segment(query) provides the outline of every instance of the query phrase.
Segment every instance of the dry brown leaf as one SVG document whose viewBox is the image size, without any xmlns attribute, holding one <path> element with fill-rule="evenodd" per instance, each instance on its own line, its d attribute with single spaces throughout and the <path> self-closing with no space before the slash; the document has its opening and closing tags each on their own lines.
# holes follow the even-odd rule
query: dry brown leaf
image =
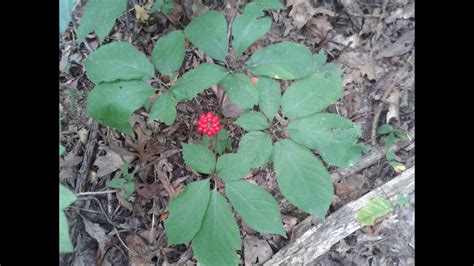
<svg viewBox="0 0 474 266">
<path fill-rule="evenodd" d="M 319 43 L 326 38 L 326 36 L 331 29 L 333 28 L 329 21 L 328 22 L 328 17 L 325 15 L 318 15 L 318 16 L 309 20 L 307 25 L 306 28 L 306 34 L 309 40 L 310 40 L 314 42 Z"/>
<path fill-rule="evenodd" d="M 121 168 L 124 164 L 120 155 L 106 146 L 103 146 L 102 149 L 106 151 L 106 155 L 98 157 L 95 161 L 94 164 L 98 169 L 96 177 L 102 177 L 115 171 Z M 129 163 L 131 162 L 130 158 L 123 158 Z"/>
<path fill-rule="evenodd" d="M 101 252 L 101 256 L 105 256 L 105 246 L 108 241 L 111 239 L 107 236 L 105 231 L 99 224 L 93 223 L 85 218 L 81 216 L 84 224 L 85 231 L 93 238 L 98 242 L 99 248 Z"/>
<path fill-rule="evenodd" d="M 297 223 L 298 219 L 295 217 L 286 215 L 282 215 L 282 218 L 284 229 L 286 233 L 291 232 L 293 228 Z"/>
<path fill-rule="evenodd" d="M 378 54 L 376 58 L 379 59 L 385 57 L 390 57 L 399 56 L 404 54 L 412 50 L 414 43 L 414 39 L 415 35 L 414 34 L 414 30 L 406 31 L 403 35 L 398 38 L 396 42 L 390 45 Z"/>
<path fill-rule="evenodd" d="M 76 176 L 78 168 L 77 166 L 82 163 L 82 157 L 80 157 L 76 156 L 73 152 L 69 152 L 64 159 L 61 164 L 61 168 L 59 176 L 60 181 L 69 180 L 73 180 Z"/>
<path fill-rule="evenodd" d="M 129 249 L 133 250 L 138 256 L 146 256 L 148 255 L 150 251 L 148 246 L 140 236 L 136 235 L 128 235 L 125 241 Z"/>
<path fill-rule="evenodd" d="M 243 240 L 245 260 L 245 265 L 254 265 L 258 263 L 259 265 L 265 262 L 273 256 L 273 252 L 270 246 L 267 241 L 259 239 L 255 236 L 251 235 L 247 235 Z"/>
<path fill-rule="evenodd" d="M 150 16 L 149 14 L 149 10 L 146 9 L 137 4 L 135 4 L 134 7 L 136 14 L 136 18 L 140 20 L 143 24 L 144 23 L 148 20 Z"/>
<path fill-rule="evenodd" d="M 292 9 L 289 14 L 289 15 L 293 20 L 293 24 L 296 28 L 298 30 L 302 28 L 313 16 L 316 12 L 310 3 L 309 0 L 294 0 L 292 4 Z"/>
<path fill-rule="evenodd" d="M 138 195 L 148 200 L 151 199 L 158 197 L 159 192 L 161 191 L 161 187 L 160 182 L 156 182 L 149 184 L 139 183 L 135 183 L 135 187 Z"/>
<path fill-rule="evenodd" d="M 126 237 L 126 241 L 125 241 L 129 249 L 133 250 L 136 254 L 129 254 L 130 258 L 129 263 L 131 265 L 154 265 L 149 258 L 151 254 L 150 255 L 151 251 L 147 244 L 146 244 L 142 238 L 137 235 L 130 235 Z"/>
<path fill-rule="evenodd" d="M 307 230 L 321 222 L 319 217 L 310 215 L 302 221 L 295 225 L 293 229 L 291 234 L 290 243 L 292 243 L 307 231 Z"/>
<path fill-rule="evenodd" d="M 87 142 L 89 130 L 86 128 L 85 127 L 81 128 L 78 132 L 78 134 L 80 141 L 84 144 L 88 143 Z"/>
<path fill-rule="evenodd" d="M 156 240 L 159 235 L 159 231 L 154 228 L 150 228 L 152 229 L 142 232 L 142 237 L 150 244 L 151 244 Z"/>
<path fill-rule="evenodd" d="M 193 0 L 192 7 L 192 12 L 191 19 L 193 19 L 207 12 L 209 9 L 206 5 L 202 4 L 202 0 Z"/>
<path fill-rule="evenodd" d="M 174 25 L 178 25 L 179 23 L 180 18 L 182 17 L 184 13 L 184 9 L 183 8 L 180 4 L 174 3 L 173 8 L 167 17 Z"/>
<path fill-rule="evenodd" d="M 242 112 L 244 112 L 244 110 L 243 110 L 238 107 L 225 95 L 222 104 L 222 114 L 226 117 L 235 118 L 239 117 Z M 223 91 L 219 86 L 215 85 L 211 87 L 213 91 L 216 95 L 220 103 L 223 93 Z"/>
<path fill-rule="evenodd" d="M 168 175 L 158 166 L 160 165 L 155 165 L 155 167 L 154 167 L 156 175 L 163 186 L 167 192 L 170 198 L 173 198 L 176 194 L 174 187 L 171 184 L 169 180 Z"/>
<path fill-rule="evenodd" d="M 335 188 L 335 191 L 336 195 L 340 197 L 341 199 L 345 199 L 347 198 L 350 191 L 351 191 L 349 187 L 343 183 L 336 183 L 334 184 Z"/>
<path fill-rule="evenodd" d="M 120 205 L 126 209 L 130 211 L 133 211 L 133 205 L 124 198 L 123 193 L 124 193 L 122 189 L 120 192 L 116 193 L 116 197 Z"/>
<path fill-rule="evenodd" d="M 399 110 L 400 94 L 398 89 L 394 89 L 386 100 L 389 104 L 389 106 L 386 118 L 386 123 L 389 124 L 392 118 L 395 118 L 398 123 L 400 120 L 399 114 Z"/>
</svg>

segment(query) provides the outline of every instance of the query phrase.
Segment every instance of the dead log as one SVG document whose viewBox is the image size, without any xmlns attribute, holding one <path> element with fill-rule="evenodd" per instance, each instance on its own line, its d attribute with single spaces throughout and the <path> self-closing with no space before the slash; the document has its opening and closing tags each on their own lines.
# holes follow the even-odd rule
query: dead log
<svg viewBox="0 0 474 266">
<path fill-rule="evenodd" d="M 377 196 L 390 198 L 393 202 L 398 194 L 402 193 L 406 194 L 411 193 L 414 189 L 414 167 L 412 167 L 382 186 L 375 189 L 355 201 L 349 203 L 335 212 L 325 219 L 325 221 L 310 229 L 295 241 L 282 249 L 277 253 L 268 261 L 263 265 L 304 265 L 312 262 L 325 253 L 335 244 L 352 233 L 361 228 L 361 224 L 356 219 L 356 213 L 368 203 L 372 199 Z"/>
</svg>

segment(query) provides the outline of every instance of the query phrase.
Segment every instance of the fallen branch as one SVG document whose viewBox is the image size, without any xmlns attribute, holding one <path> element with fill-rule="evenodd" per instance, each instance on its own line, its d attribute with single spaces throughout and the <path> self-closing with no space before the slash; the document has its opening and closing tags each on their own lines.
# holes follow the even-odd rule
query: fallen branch
<svg viewBox="0 0 474 266">
<path fill-rule="evenodd" d="M 268 261 L 263 265 L 304 265 L 312 262 L 325 253 L 336 243 L 362 227 L 360 223 L 356 220 L 356 213 L 372 199 L 376 196 L 387 197 L 393 202 L 398 194 L 402 193 L 406 194 L 411 193 L 414 189 L 414 167 L 412 167 L 382 186 L 373 190 L 357 200 L 346 205 L 335 212 L 325 219 L 325 221 L 311 228 L 307 231 L 293 243 L 282 249 L 277 253 Z"/>
<path fill-rule="evenodd" d="M 88 141 L 86 145 L 86 149 L 84 154 L 82 164 L 79 170 L 77 175 L 76 180 L 75 192 L 78 193 L 82 191 L 84 181 L 85 181 L 90 168 L 92 163 L 95 156 L 95 150 L 97 142 L 98 128 L 99 127 L 97 121 L 92 121 L 89 132 Z"/>
</svg>

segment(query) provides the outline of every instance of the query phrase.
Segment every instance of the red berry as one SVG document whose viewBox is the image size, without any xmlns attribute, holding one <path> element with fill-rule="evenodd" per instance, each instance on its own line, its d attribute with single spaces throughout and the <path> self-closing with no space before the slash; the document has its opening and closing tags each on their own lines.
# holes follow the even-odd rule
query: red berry
<svg viewBox="0 0 474 266">
<path fill-rule="evenodd" d="M 219 118 L 217 116 L 213 116 L 215 117 L 212 117 L 212 122 L 214 123 L 218 123 L 219 122 Z"/>
</svg>

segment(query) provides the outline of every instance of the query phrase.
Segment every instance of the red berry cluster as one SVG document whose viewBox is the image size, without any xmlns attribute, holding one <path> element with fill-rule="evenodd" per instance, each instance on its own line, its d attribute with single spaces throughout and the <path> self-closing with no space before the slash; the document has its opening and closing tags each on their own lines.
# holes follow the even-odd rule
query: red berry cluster
<svg viewBox="0 0 474 266">
<path fill-rule="evenodd" d="M 205 114 L 200 114 L 199 119 L 196 123 L 198 131 L 209 137 L 216 135 L 217 133 L 220 129 L 220 124 L 218 116 L 213 114 L 212 112 L 209 112 Z"/>
</svg>

